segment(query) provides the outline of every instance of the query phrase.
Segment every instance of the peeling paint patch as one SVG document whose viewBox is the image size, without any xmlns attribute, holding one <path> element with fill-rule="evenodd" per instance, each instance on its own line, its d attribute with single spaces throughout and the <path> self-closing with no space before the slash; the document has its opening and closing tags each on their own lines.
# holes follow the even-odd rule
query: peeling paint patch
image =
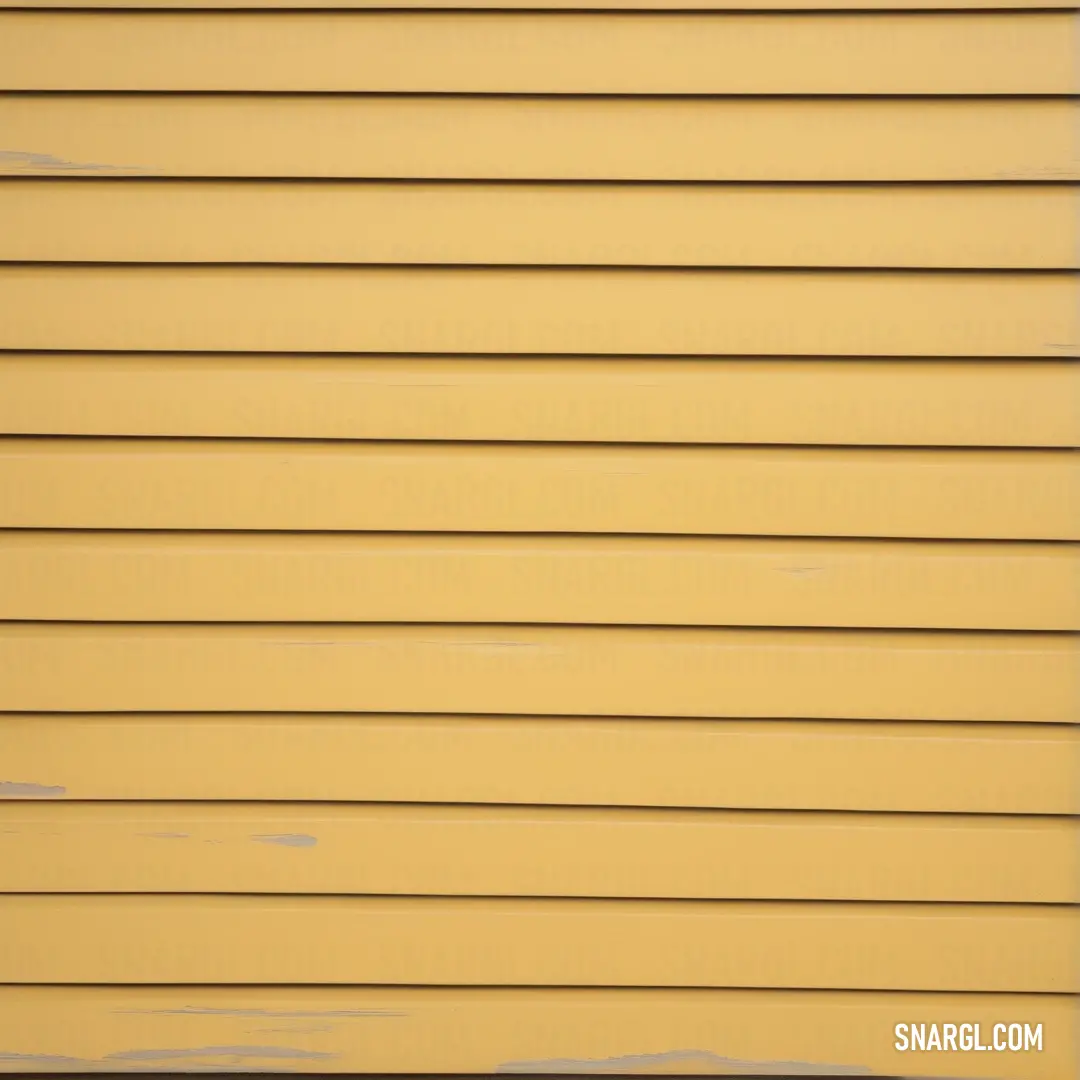
<svg viewBox="0 0 1080 1080">
<path fill-rule="evenodd" d="M 125 1073 L 144 1075 L 160 1074 L 176 1079 L 183 1076 L 198 1074 L 224 1075 L 231 1077 L 246 1075 L 258 1076 L 275 1075 L 310 1075 L 303 1066 L 293 1063 L 282 1065 L 272 1065 L 265 1062 L 245 1062 L 233 1060 L 226 1064 L 218 1064 L 199 1061 L 186 1061 L 182 1067 L 182 1073 L 178 1073 L 175 1065 L 142 1063 L 129 1069 L 124 1069 Z M 117 1077 L 115 1062 L 110 1066 L 106 1060 L 93 1063 L 110 1070 L 109 1076 Z"/>
<path fill-rule="evenodd" d="M 66 787 L 58 785 L 47 785 L 31 782 L 0 781 L 0 798 L 58 798 L 66 795 Z"/>
<path fill-rule="evenodd" d="M 1076 178 L 1078 171 L 1076 166 L 1050 166 L 1048 167 L 1000 171 L 996 175 L 995 179 L 1010 180 L 1067 180 Z"/>
<path fill-rule="evenodd" d="M 111 1072 L 115 1072 L 115 1063 L 122 1055 L 111 1055 L 103 1059 L 87 1059 L 51 1054 L 7 1052 L 0 1051 L 0 1065 L 11 1064 L 24 1066 L 30 1068 L 47 1070 L 61 1069 L 80 1072 L 97 1071 L 103 1066 Z M 187 1061 L 182 1068 L 185 1073 L 256 1073 L 260 1075 L 273 1074 L 296 1074 L 296 1066 L 292 1064 L 272 1065 L 264 1061 L 250 1062 L 233 1060 L 228 1064 L 216 1064 L 198 1061 Z M 145 1063 L 140 1065 L 137 1071 L 144 1073 L 164 1073 L 176 1076 L 175 1066 Z"/>
<path fill-rule="evenodd" d="M 327 1025 L 323 1026 L 311 1027 L 277 1028 L 255 1029 L 253 1033 L 291 1034 L 319 1034 L 332 1033 L 334 1029 L 332 1025 Z"/>
<path fill-rule="evenodd" d="M 32 1053 L 23 1053 L 0 1051 L 0 1063 L 11 1063 L 15 1064 L 65 1066 L 83 1065 L 87 1063 L 85 1059 L 56 1055 Z"/>
<path fill-rule="evenodd" d="M 254 842 L 269 843 L 291 847 L 307 848 L 314 847 L 317 843 L 317 837 L 309 834 L 287 833 L 285 834 L 255 834 L 250 837 Z"/>
<path fill-rule="evenodd" d="M 270 1065 L 264 1062 L 250 1063 L 232 1061 L 227 1064 L 212 1064 L 192 1061 L 184 1063 L 182 1074 L 178 1074 L 174 1066 L 166 1065 L 153 1065 L 144 1063 L 128 1071 L 142 1075 L 160 1074 L 174 1078 L 194 1074 L 224 1075 L 228 1077 L 247 1075 L 259 1077 L 269 1075 L 309 1075 L 294 1064 L 282 1065 Z"/>
<path fill-rule="evenodd" d="M 269 641 L 262 643 L 274 647 L 329 647 L 354 649 L 361 648 L 381 648 L 383 643 L 378 641 L 364 640 L 353 641 L 338 639 L 336 640 L 303 640 Z"/>
<path fill-rule="evenodd" d="M 190 834 L 179 832 L 150 832 L 148 833 L 140 833 L 139 835 L 144 837 L 162 839 L 185 839 L 190 838 Z"/>
<path fill-rule="evenodd" d="M 212 1057 L 324 1060 L 336 1057 L 332 1053 L 277 1046 L 214 1046 L 185 1049 L 144 1049 L 115 1052 L 106 1056 L 105 1061 L 154 1061 Z"/>
<path fill-rule="evenodd" d="M 753 1061 L 725 1057 L 709 1051 L 693 1050 L 675 1050 L 659 1053 L 631 1054 L 599 1059 L 554 1059 L 503 1063 L 495 1068 L 496 1073 L 623 1073 L 648 1072 L 674 1065 L 689 1067 L 688 1071 L 717 1074 L 741 1073 L 754 1075 L 803 1076 L 870 1076 L 873 1070 L 860 1066 L 849 1066 L 791 1061 Z"/>
<path fill-rule="evenodd" d="M 270 1065 L 265 1062 L 244 1062 L 232 1061 L 227 1065 L 223 1065 L 204 1062 L 184 1062 L 183 1072 L 176 1072 L 176 1065 L 150 1065 L 145 1062 L 123 1070 L 127 1074 L 143 1076 L 154 1074 L 176 1078 L 207 1072 L 212 1076 L 226 1076 L 230 1077 L 245 1076 L 298 1076 L 308 1075 L 304 1066 L 291 1063 L 287 1065 Z M 94 1062 L 110 1070 L 109 1075 L 114 1078 L 119 1076 L 116 1063 Z"/>
<path fill-rule="evenodd" d="M 143 170 L 133 166 L 116 166 L 108 164 L 75 162 L 47 153 L 6 150 L 0 150 L 0 171 L 17 169 L 38 170 L 127 172 Z"/>
<path fill-rule="evenodd" d="M 186 1006 L 173 1009 L 146 1009 L 116 1010 L 120 1014 L 187 1016 L 210 1016 L 244 1018 L 301 1019 L 318 1018 L 402 1017 L 409 1014 L 399 1011 L 356 1009 L 328 1010 L 289 1010 L 243 1009 Z"/>
<path fill-rule="evenodd" d="M 535 642 L 508 640 L 486 640 L 447 642 L 423 639 L 421 643 L 427 645 L 433 645 L 443 649 L 467 650 L 480 652 L 510 650 L 540 650 L 545 647 Z M 554 650 L 546 649 L 550 652 Z"/>
</svg>

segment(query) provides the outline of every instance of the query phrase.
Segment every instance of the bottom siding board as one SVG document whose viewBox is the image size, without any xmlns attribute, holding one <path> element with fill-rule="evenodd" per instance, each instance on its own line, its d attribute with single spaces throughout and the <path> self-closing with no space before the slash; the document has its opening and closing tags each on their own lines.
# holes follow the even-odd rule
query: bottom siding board
<svg viewBox="0 0 1080 1080">
<path fill-rule="evenodd" d="M 8 623 L 0 626 L 0 666 L 7 669 L 5 704 L 9 711 L 351 711 L 773 717 L 1015 721 L 1071 723 L 1080 721 L 1080 639 L 1056 634 L 950 633 L 423 625 L 189 625 Z"/>
<path fill-rule="evenodd" d="M 526 986 L 749 987 L 1053 993 L 1080 993 L 1080 910 L 1070 907 L 1000 905 L 541 899 L 39 895 L 0 896 L 0 983 L 54 984 L 356 984 Z"/>
<path fill-rule="evenodd" d="M 1074 1080 L 1080 1067 L 1078 999 L 1067 996 L 754 990 L 647 990 L 315 987 L 7 987 L 0 987 L 0 1073 L 91 1072 L 146 1072 L 172 1070 L 294 1071 L 299 1073 L 512 1074 L 518 1073 L 785 1076 L 913 1076 L 971 1080 Z M 1042 1053 L 899 1052 L 895 1047 L 897 1023 L 979 1025 L 980 1044 L 990 1044 L 998 1023 L 1042 1025 Z"/>
<path fill-rule="evenodd" d="M 512 807 L 251 805 L 247 804 L 20 804 L 0 805 L 0 893 L 277 893 L 990 902 L 1080 904 L 1080 820 L 953 816 Z"/>
<path fill-rule="evenodd" d="M 374 715 L 114 715 L 0 714 L 0 798 L 118 800 L 376 801 L 809 809 L 1038 814 L 1080 814 L 1080 727 L 1016 724 L 798 721 Z"/>
</svg>

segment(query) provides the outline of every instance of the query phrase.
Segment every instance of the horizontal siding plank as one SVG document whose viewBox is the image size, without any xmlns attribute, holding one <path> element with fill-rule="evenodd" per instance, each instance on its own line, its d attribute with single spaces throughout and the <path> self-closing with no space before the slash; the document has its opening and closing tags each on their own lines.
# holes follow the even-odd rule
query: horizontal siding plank
<svg viewBox="0 0 1080 1080">
<path fill-rule="evenodd" d="M 235 351 L 414 353 L 511 353 L 860 356 L 1071 357 L 1080 352 L 1080 284 L 1066 273 L 918 273 L 896 272 L 454 268 L 30 266 L 0 266 L 0 348 L 14 350 Z"/>
<path fill-rule="evenodd" d="M 1069 13 L 896 15 L 822 14 L 772 16 L 687 14 L 621 16 L 586 13 L 479 12 L 233 13 L 202 11 L 156 15 L 10 12 L 0 16 L 0 79 L 5 90 L 552 93 L 705 94 L 1072 94 L 1078 88 L 1073 56 L 1073 18 Z"/>
<path fill-rule="evenodd" d="M 0 101 L 0 122 L 7 148 L 0 160 L 0 173 L 12 175 L 150 175 L 204 177 L 306 177 L 672 180 L 1058 180 L 1080 177 L 1074 134 L 1080 103 L 1059 99 L 844 100 L 460 98 L 253 96 L 12 96 Z"/>
<path fill-rule="evenodd" d="M 1067 269 L 1079 265 L 1073 237 L 1080 228 L 1080 193 L 1071 188 L 1004 185 L 997 187 L 775 187 L 733 186 L 361 183 L 222 181 L 57 180 L 10 180 L 0 185 L 0 259 L 17 261 L 455 264 Z"/>
<path fill-rule="evenodd" d="M 669 533 L 1063 540 L 1080 538 L 1080 460 L 1068 450 L 968 450 L 515 446 L 497 445 L 135 440 L 12 439 L 0 440 L 0 527 L 103 529 Z"/>
<path fill-rule="evenodd" d="M 856 627 L 1024 630 L 1080 630 L 1080 550 L 1056 545 L 602 537 L 414 536 L 338 536 L 326 534 L 130 534 L 0 531 L 0 577 L 8 583 L 0 600 L 0 619 L 124 622 L 327 622 L 518 623 Z"/>
<path fill-rule="evenodd" d="M 0 893 L 275 893 L 475 896 L 908 901 L 1075 904 L 1080 902 L 1080 821 L 1035 818 L 727 812 L 719 811 L 375 806 L 321 808 L 300 804 L 279 808 L 242 804 L 19 804 L 0 805 Z"/>
<path fill-rule="evenodd" d="M 1080 814 L 1080 728 L 1029 724 L 959 724 L 860 722 L 501 717 L 268 715 L 64 715 L 7 713 L 0 720 L 0 799 L 336 801 L 374 801 L 858 810 L 1011 814 Z"/>
<path fill-rule="evenodd" d="M 9 672 L 4 700 L 8 711 L 246 711 L 507 713 L 569 715 L 762 717 L 1006 721 L 1080 723 L 1080 639 L 1059 635 L 604 628 L 395 626 L 183 626 L 9 623 L 0 625 L 0 664 Z"/>
<path fill-rule="evenodd" d="M 367 984 L 733 987 L 1064 993 L 1080 992 L 1080 910 L 1050 906 L 497 899 L 273 897 L 7 895 L 0 898 L 4 946 L 0 953 L 0 981 L 11 983 Z"/>
<path fill-rule="evenodd" d="M 0 427 L 6 434 L 321 439 L 657 443 L 1045 447 L 1080 447 L 1080 366 L 1069 360 L 983 361 L 729 358 L 685 359 L 478 357 L 380 357 L 169 354 L 0 354 Z"/>
<path fill-rule="evenodd" d="M 913 1055 L 895 1050 L 895 1023 L 949 1024 L 979 1024 L 981 1044 L 992 1044 L 996 1023 L 1042 1025 L 1043 1052 L 994 1054 L 991 1067 L 980 1053 L 920 1053 L 914 1056 L 920 1076 L 978 1080 L 990 1066 L 1000 1080 L 1064 1080 L 1077 1074 L 1076 1002 L 1064 996 L 813 991 L 472 988 L 268 987 L 18 987 L 0 987 L 0 1044 L 9 1051 L 0 1062 L 0 1071 L 41 1072 L 61 1068 L 110 1073 L 176 1068 L 268 1071 L 297 1066 L 325 1073 L 604 1073 L 776 1074 L 897 1075 L 912 1067 Z"/>
</svg>

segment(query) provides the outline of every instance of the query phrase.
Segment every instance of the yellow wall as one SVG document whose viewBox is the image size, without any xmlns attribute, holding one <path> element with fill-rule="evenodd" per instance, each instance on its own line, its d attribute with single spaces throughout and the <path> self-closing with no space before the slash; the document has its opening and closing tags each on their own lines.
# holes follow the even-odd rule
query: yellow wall
<svg viewBox="0 0 1080 1080">
<path fill-rule="evenodd" d="M 179 0 L 0 0 L 0 444 L 0 1073 L 242 1069 L 307 1073 L 691 1073 L 1075 1080 L 1080 1073 L 1080 265 L 1077 18 L 1070 0 L 952 2 L 770 2 L 619 0 L 447 4 L 221 0 L 213 11 Z M 898 1052 L 899 1023 L 1042 1026 L 1042 1052 Z"/>
</svg>

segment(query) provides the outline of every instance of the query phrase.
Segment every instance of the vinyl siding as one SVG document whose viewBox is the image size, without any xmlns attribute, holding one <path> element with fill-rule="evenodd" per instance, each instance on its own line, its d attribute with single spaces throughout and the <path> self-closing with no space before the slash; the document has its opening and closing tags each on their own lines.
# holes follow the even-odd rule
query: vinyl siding
<svg viewBox="0 0 1080 1080">
<path fill-rule="evenodd" d="M 915 1075 L 956 1080 L 1075 1080 L 1080 1061 L 1080 332 L 1076 13 L 1072 4 L 796 4 L 598 0 L 589 4 L 349 2 L 0 2 L 0 1031 L 0 1072 L 274 1071 L 369 1074 Z M 899 1054 L 896 1023 L 999 1023 L 1043 1024 L 1042 1054 Z"/>
</svg>

